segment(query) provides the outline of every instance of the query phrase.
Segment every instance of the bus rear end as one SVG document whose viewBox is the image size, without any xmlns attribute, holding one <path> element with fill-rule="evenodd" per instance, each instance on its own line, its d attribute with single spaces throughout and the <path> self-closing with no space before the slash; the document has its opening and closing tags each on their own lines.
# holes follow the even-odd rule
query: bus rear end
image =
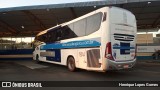
<svg viewBox="0 0 160 90">
<path fill-rule="evenodd" d="M 105 57 L 107 60 L 107 70 L 114 70 L 125 69 L 133 67 L 136 61 L 136 31 L 137 33 L 136 21 L 135 16 L 130 12 L 126 10 L 114 7 L 110 7 L 109 9 L 109 13 L 108 15 L 110 23 L 109 24 L 109 33 L 108 38 L 110 38 L 108 42 L 106 44 L 105 53 Z"/>
</svg>

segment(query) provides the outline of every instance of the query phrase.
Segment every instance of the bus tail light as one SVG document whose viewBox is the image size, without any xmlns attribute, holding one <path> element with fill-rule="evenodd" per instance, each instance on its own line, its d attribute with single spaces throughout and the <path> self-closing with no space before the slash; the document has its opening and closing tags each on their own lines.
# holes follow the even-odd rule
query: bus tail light
<svg viewBox="0 0 160 90">
<path fill-rule="evenodd" d="M 105 55 L 106 58 L 111 60 L 115 60 L 114 59 L 112 55 L 112 53 L 111 42 L 108 42 L 106 46 Z"/>
</svg>

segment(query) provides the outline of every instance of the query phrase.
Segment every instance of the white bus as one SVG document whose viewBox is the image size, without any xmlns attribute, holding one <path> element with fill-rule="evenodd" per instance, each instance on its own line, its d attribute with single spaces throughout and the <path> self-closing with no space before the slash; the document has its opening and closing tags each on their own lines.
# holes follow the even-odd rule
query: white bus
<svg viewBox="0 0 160 90">
<path fill-rule="evenodd" d="M 126 10 L 120 8 L 114 7 L 104 7 L 89 13 L 85 15 L 70 21 L 56 26 L 48 29 L 39 33 L 36 37 L 34 42 L 39 44 L 38 45 L 33 53 L 33 59 L 39 61 L 47 62 L 57 64 L 63 65 L 67 66 L 70 71 L 75 71 L 76 68 L 98 71 L 117 70 L 131 68 L 133 67 L 136 61 L 136 35 L 137 31 L 136 22 L 135 16 L 130 12 Z"/>
</svg>

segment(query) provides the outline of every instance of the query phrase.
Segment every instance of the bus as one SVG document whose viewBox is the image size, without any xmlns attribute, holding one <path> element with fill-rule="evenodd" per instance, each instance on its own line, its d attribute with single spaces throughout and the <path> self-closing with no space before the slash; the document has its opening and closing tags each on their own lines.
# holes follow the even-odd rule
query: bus
<svg viewBox="0 0 160 90">
<path fill-rule="evenodd" d="M 63 23 L 48 29 L 41 32 L 36 35 L 34 43 L 36 47 L 33 53 L 33 59 L 37 61 L 39 61 L 57 64 L 67 66 L 70 71 L 74 71 L 78 68 L 88 70 L 96 71 L 100 71 L 104 72 L 110 70 L 115 70 L 128 69 L 133 67 L 136 62 L 136 35 L 137 31 L 136 22 L 135 16 L 129 11 L 121 8 L 115 7 L 103 7 L 87 14 L 70 21 L 65 23 Z"/>
</svg>

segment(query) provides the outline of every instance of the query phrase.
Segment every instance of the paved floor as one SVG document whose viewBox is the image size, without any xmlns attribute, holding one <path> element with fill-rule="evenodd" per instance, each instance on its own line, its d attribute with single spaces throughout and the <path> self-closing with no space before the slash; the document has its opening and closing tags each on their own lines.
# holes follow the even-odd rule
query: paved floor
<svg viewBox="0 0 160 90">
<path fill-rule="evenodd" d="M 71 72 L 64 66 L 57 65 L 53 64 L 45 63 L 38 63 L 31 61 L 25 61 L 21 60 L 15 61 L 4 61 L 0 60 L 0 81 L 160 81 L 160 62 L 154 61 L 138 61 L 135 67 L 129 70 L 111 71 L 105 73 L 82 70 L 78 70 L 77 72 Z M 53 87 L 51 88 L 31 88 L 29 89 L 35 90 L 42 90 L 46 89 L 59 90 L 75 90 L 73 89 L 80 90 L 104 90 L 108 89 L 117 90 L 133 90 L 137 89 L 146 90 L 152 89 L 154 90 L 158 90 L 160 89 L 155 87 L 149 88 L 139 88 L 133 87 L 134 88 L 129 88 L 105 87 Z M 22 88 L 1 88 L 0 89 L 6 90 L 13 89 L 17 90 L 21 90 Z M 28 90 L 28 88 L 23 88 L 24 89 Z"/>
<path fill-rule="evenodd" d="M 135 67 L 129 70 L 111 71 L 105 73 L 82 70 L 78 70 L 77 72 L 71 72 L 64 66 L 57 65 L 53 64 L 45 63 L 38 63 L 31 61 L 2 61 L 1 59 L 0 64 L 0 80 L 3 81 L 11 81 L 15 80 L 22 81 L 144 81 L 155 81 L 159 80 L 160 82 L 160 62 L 152 62 L 142 61 L 138 61 Z"/>
</svg>

